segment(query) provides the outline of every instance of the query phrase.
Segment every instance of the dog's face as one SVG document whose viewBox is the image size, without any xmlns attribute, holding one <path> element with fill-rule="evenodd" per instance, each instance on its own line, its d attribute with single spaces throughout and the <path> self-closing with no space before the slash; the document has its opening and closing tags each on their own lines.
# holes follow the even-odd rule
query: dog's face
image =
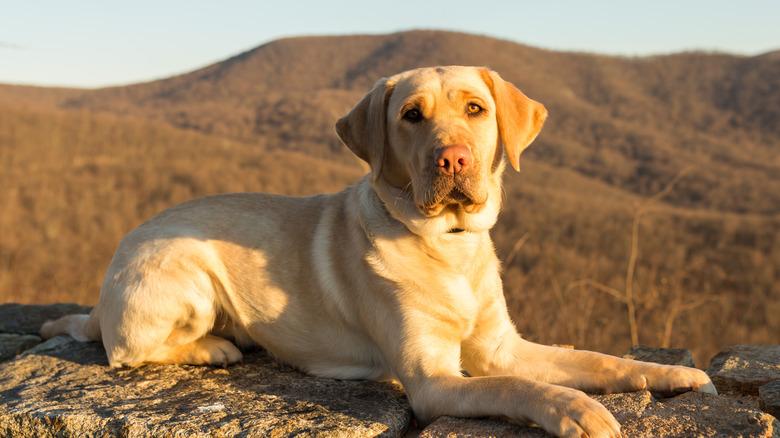
<svg viewBox="0 0 780 438">
<path fill-rule="evenodd" d="M 493 226 L 500 202 L 500 177 L 503 167 L 502 143 L 515 169 L 520 152 L 537 136 L 546 116 L 545 107 L 529 99 L 495 73 L 485 69 L 469 67 L 436 67 L 409 71 L 380 81 L 349 114 L 338 121 L 336 129 L 345 144 L 355 153 L 370 164 L 377 192 L 393 198 L 393 205 L 398 205 L 399 196 L 413 204 L 420 216 L 427 219 L 452 216 L 435 230 L 444 231 L 448 228 L 476 229 Z M 407 210 L 394 214 L 402 220 L 416 216 Z M 470 215 L 481 215 L 480 220 L 466 219 Z"/>
<path fill-rule="evenodd" d="M 461 208 L 470 213 L 478 212 L 488 200 L 488 176 L 497 169 L 501 156 L 501 152 L 495 115 L 495 106 L 489 89 L 475 70 L 427 69 L 400 75 L 397 80 L 387 105 L 387 150 L 381 174 L 393 187 L 410 189 L 417 208 L 424 216 L 436 216 L 445 208 Z M 453 152 L 446 154 L 447 149 L 458 148 Z"/>
</svg>

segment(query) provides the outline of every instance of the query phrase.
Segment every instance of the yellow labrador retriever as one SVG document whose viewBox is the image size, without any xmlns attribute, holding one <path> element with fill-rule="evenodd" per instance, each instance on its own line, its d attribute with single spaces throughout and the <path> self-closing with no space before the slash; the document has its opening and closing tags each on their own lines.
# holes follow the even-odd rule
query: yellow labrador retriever
<svg viewBox="0 0 780 438">
<path fill-rule="evenodd" d="M 102 340 L 111 366 L 136 365 L 148 362 L 227 365 L 242 359 L 236 345 L 258 344 L 283 361 L 313 375 L 343 379 L 396 379 L 403 384 L 417 418 L 424 423 L 442 415 L 466 417 L 497 415 L 535 423 L 558 436 L 619 436 L 619 425 L 604 407 L 580 391 L 619 392 L 647 389 L 670 394 L 691 390 L 716 393 L 711 381 L 703 371 L 620 359 L 602 354 L 541 346 L 522 339 L 509 318 L 503 296 L 499 264 L 488 231 L 495 224 L 501 203 L 501 180 L 506 156 L 516 169 L 520 153 L 536 138 L 547 111 L 490 70 L 468 67 L 444 67 L 413 70 L 382 80 L 335 126 L 340 137 L 357 156 L 369 163 L 372 172 L 355 185 L 337 194 L 306 197 L 290 197 L 261 194 L 236 194 L 205 197 L 170 208 L 128 234 L 119 247 L 105 276 L 98 306 L 88 315 L 70 315 L 41 327 L 44 338 L 66 333 L 79 340 Z"/>
</svg>

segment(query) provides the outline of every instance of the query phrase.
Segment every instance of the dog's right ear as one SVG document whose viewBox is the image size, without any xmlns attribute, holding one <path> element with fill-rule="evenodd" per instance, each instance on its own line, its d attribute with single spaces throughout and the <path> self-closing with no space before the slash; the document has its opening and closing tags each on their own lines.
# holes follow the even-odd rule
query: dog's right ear
<svg viewBox="0 0 780 438">
<path fill-rule="evenodd" d="M 387 78 L 382 78 L 374 87 L 349 113 L 338 120 L 335 126 L 336 132 L 349 149 L 360 158 L 368 163 L 371 169 L 373 181 L 377 181 L 381 173 L 386 151 L 388 146 L 387 133 L 387 106 L 392 90 L 392 86 Z"/>
</svg>

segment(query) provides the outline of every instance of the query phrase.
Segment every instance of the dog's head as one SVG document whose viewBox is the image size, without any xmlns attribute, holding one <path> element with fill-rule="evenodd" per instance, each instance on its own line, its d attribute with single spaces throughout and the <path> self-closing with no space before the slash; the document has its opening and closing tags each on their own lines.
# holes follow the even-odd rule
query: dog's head
<svg viewBox="0 0 780 438">
<path fill-rule="evenodd" d="M 533 140 L 540 130 L 547 114 L 543 105 L 529 99 L 496 73 L 483 68 L 451 66 L 413 70 L 382 80 L 345 116 L 336 123 L 336 130 L 345 144 L 371 167 L 373 186 L 391 213 L 417 234 L 435 234 L 452 230 L 482 231 L 494 225 L 500 206 L 501 174 L 504 168 L 502 145 L 513 167 L 519 170 L 519 155 Z"/>
</svg>

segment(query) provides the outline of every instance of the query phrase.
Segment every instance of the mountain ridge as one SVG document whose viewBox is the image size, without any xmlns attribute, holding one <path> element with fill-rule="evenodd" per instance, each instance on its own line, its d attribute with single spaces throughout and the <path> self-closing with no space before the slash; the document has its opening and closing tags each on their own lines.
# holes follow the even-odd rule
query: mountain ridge
<svg viewBox="0 0 780 438">
<path fill-rule="evenodd" d="M 536 147 L 530 150 L 531 158 L 574 169 L 641 195 L 650 195 L 692 161 L 707 168 L 695 174 L 717 193 L 689 184 L 669 200 L 683 206 L 765 214 L 780 214 L 780 164 L 775 158 L 780 135 L 780 77 L 780 59 L 719 54 L 687 53 L 636 58 L 550 51 L 484 36 L 438 31 L 411 31 L 386 35 L 287 38 L 268 43 L 194 72 L 148 83 L 87 91 L 63 101 L 62 108 L 107 112 L 165 121 L 175 126 L 271 147 L 296 150 L 324 158 L 343 160 L 349 154 L 332 131 L 333 123 L 366 93 L 378 79 L 411 68 L 447 64 L 483 65 L 495 70 L 531 97 L 545 104 L 551 115 Z M 712 175 L 736 173 L 735 179 L 765 179 L 766 192 L 741 201 L 736 186 Z M 755 170 L 755 175 L 740 171 L 742 167 Z"/>
</svg>

